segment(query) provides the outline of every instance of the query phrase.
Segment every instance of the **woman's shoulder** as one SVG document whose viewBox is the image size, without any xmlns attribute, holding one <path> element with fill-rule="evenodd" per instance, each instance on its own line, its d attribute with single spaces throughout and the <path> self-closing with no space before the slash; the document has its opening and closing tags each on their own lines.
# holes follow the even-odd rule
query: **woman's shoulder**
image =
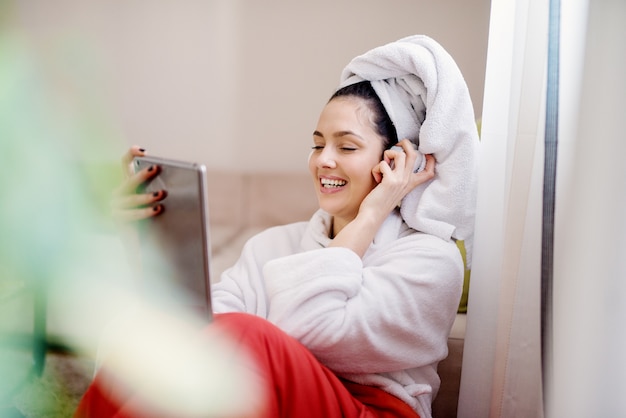
<svg viewBox="0 0 626 418">
<path fill-rule="evenodd" d="M 431 234 L 419 231 L 412 230 L 412 232 L 399 239 L 397 244 L 410 248 L 414 248 L 415 251 L 439 254 L 442 258 L 453 258 L 457 262 L 461 255 L 458 247 L 453 239 L 446 240 Z"/>
<path fill-rule="evenodd" d="M 373 243 L 380 248 L 406 246 L 410 248 L 414 248 L 439 250 L 448 253 L 454 254 L 454 251 L 458 251 L 453 240 L 445 240 L 434 235 L 413 229 L 405 222 L 400 213 L 399 209 L 395 209 L 389 216 L 381 227 Z"/>
<path fill-rule="evenodd" d="M 381 239 L 371 247 L 368 255 L 372 257 L 372 261 L 377 262 L 380 256 L 385 259 L 389 257 L 400 259 L 406 259 L 407 263 L 421 264 L 425 263 L 432 267 L 436 266 L 447 265 L 456 270 L 463 265 L 462 257 L 457 245 L 453 240 L 445 240 L 437 236 L 413 229 L 409 227 L 402 220 L 397 230 L 396 239 Z"/>
</svg>

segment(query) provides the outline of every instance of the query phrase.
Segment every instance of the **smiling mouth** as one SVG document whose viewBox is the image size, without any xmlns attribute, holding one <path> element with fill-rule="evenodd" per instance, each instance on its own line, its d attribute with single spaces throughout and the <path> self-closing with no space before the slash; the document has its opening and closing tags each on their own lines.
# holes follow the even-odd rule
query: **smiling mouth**
<svg viewBox="0 0 626 418">
<path fill-rule="evenodd" d="M 327 188 L 338 188 L 343 186 L 347 183 L 345 180 L 325 179 L 321 179 L 321 183 L 322 187 Z"/>
</svg>

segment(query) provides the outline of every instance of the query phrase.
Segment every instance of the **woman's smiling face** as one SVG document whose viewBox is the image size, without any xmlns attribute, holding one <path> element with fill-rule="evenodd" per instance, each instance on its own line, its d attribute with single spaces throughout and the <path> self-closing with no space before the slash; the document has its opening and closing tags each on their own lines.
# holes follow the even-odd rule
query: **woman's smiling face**
<svg viewBox="0 0 626 418">
<path fill-rule="evenodd" d="M 320 208 L 331 214 L 334 218 L 335 225 L 344 225 L 354 219 L 358 213 L 361 202 L 377 184 L 372 174 L 372 169 L 381 161 L 383 150 L 383 138 L 375 132 L 372 120 L 373 113 L 369 108 L 366 100 L 352 96 L 333 98 L 323 109 L 313 136 L 314 147 L 309 159 L 309 168 L 313 178 Z"/>
</svg>

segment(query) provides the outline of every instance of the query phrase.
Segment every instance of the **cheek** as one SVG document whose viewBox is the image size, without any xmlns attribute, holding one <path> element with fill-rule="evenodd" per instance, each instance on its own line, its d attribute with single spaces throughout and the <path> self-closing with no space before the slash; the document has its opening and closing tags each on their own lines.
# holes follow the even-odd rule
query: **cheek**
<svg viewBox="0 0 626 418">
<path fill-rule="evenodd" d="M 363 169 L 368 171 L 364 172 L 364 176 L 368 176 L 370 178 L 374 181 L 372 172 L 374 168 L 375 167 L 379 164 L 381 160 L 377 157 L 379 156 L 375 156 L 371 158 L 366 162 L 364 162 L 362 166 L 367 168 Z"/>
<path fill-rule="evenodd" d="M 355 179 L 358 179 L 359 188 L 362 192 L 366 193 L 372 190 L 377 184 L 373 176 L 372 171 L 373 167 L 379 162 L 371 163 L 373 162 L 368 162 L 362 164 L 358 166 L 358 175 L 355 176 Z"/>
</svg>

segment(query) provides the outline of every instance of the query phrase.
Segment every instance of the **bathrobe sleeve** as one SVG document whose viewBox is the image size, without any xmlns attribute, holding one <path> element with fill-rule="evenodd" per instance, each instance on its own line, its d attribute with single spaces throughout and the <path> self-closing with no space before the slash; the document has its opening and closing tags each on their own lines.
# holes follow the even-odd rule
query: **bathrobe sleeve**
<svg viewBox="0 0 626 418">
<path fill-rule="evenodd" d="M 304 344 L 325 364 L 337 373 L 378 373 L 424 366 L 438 362 L 447 355 L 447 338 L 456 314 L 462 288 L 463 263 L 455 244 L 427 234 L 415 233 L 388 243 L 362 259 L 349 249 L 332 247 L 308 251 L 274 259 L 266 263 L 263 272 L 269 304 L 268 319 Z"/>
<path fill-rule="evenodd" d="M 218 283 L 212 284 L 212 308 L 215 313 L 236 312 L 244 312 L 267 318 L 269 304 L 262 273 L 262 268 L 269 260 L 303 251 L 300 245 L 301 238 L 307 226 L 306 221 L 292 224 L 270 228 L 254 236 L 247 241 L 237 262 L 231 267 L 223 272 Z"/>
</svg>

